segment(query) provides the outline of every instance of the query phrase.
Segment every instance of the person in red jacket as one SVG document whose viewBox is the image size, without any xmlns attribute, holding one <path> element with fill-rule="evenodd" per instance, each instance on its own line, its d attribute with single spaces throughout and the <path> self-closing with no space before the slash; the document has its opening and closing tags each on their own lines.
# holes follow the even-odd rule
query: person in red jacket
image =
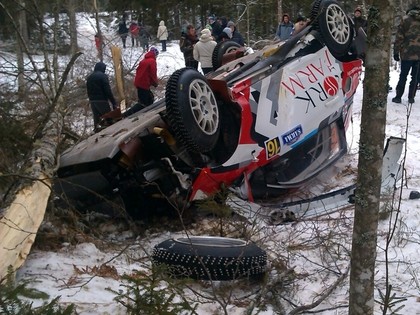
<svg viewBox="0 0 420 315">
<path fill-rule="evenodd" d="M 129 31 L 131 36 L 132 47 L 133 47 L 136 45 L 137 48 L 139 45 L 139 36 L 140 28 L 138 24 L 134 21 L 132 21 L 129 27 Z"/>
<path fill-rule="evenodd" d="M 151 47 L 149 51 L 145 54 L 144 58 L 140 62 L 137 68 L 135 77 L 134 84 L 137 89 L 138 97 L 138 102 L 145 107 L 152 104 L 154 100 L 154 96 L 151 90 L 150 91 L 151 86 L 158 87 L 157 68 L 157 64 L 156 59 L 159 53 L 158 49 L 155 47 Z"/>
</svg>

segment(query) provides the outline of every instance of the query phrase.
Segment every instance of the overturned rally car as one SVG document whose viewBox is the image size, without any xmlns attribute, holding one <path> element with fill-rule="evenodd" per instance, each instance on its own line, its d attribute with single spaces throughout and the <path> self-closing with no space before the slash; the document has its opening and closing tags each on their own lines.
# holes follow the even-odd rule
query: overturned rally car
<svg viewBox="0 0 420 315">
<path fill-rule="evenodd" d="M 241 50 L 232 42 L 224 42 L 218 45 L 213 56 L 214 71 L 205 76 L 190 67 L 174 71 L 167 84 L 165 98 L 115 123 L 65 151 L 60 157 L 56 190 L 84 206 L 98 203 L 98 194 L 108 200 L 119 198 L 131 213 L 152 207 L 159 202 L 187 205 L 192 201 L 213 195 L 224 187 L 228 187 L 244 200 L 259 200 L 269 198 L 301 185 L 331 165 L 347 152 L 346 129 L 350 122 L 353 98 L 358 85 L 362 69 L 362 61 L 357 57 L 360 53 L 355 45 L 355 33 L 352 21 L 334 0 L 318 0 L 313 4 L 309 25 L 285 42 L 276 42 L 252 53 L 236 53 Z M 235 59 L 227 63 L 221 62 L 222 58 L 234 54 Z"/>
</svg>

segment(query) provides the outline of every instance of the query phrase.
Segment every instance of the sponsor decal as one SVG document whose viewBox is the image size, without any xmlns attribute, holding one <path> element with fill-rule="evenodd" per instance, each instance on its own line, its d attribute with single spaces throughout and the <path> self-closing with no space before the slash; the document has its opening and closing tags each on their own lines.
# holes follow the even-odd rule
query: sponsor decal
<svg viewBox="0 0 420 315">
<path fill-rule="evenodd" d="M 302 126 L 300 125 L 299 125 L 292 130 L 286 133 L 281 136 L 282 138 L 283 144 L 291 146 L 289 145 L 291 145 L 298 141 L 303 132 Z"/>
<path fill-rule="evenodd" d="M 266 158 L 267 160 L 270 159 L 278 154 L 279 154 L 281 148 L 280 144 L 280 140 L 277 136 L 276 138 L 265 141 Z"/>
<path fill-rule="evenodd" d="M 295 99 L 303 101 L 307 103 L 305 114 L 309 112 L 310 108 L 316 108 L 318 104 L 324 103 L 328 98 L 336 95 L 340 89 L 340 85 L 338 80 L 341 70 L 337 68 L 337 65 L 332 62 L 331 57 L 327 49 L 321 57 L 283 79 L 281 85 L 293 95 L 294 95 Z"/>
<path fill-rule="evenodd" d="M 335 96 L 337 94 L 339 86 L 338 82 L 336 78 L 331 76 L 329 76 L 325 78 L 323 84 L 325 90 L 327 94 L 331 96 Z"/>
</svg>

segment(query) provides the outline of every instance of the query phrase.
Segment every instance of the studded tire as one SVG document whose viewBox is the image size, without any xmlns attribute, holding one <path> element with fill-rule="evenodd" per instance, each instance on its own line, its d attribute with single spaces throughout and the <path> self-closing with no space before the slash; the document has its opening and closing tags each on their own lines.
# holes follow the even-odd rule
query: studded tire
<svg viewBox="0 0 420 315">
<path fill-rule="evenodd" d="M 340 5 L 335 0 L 315 0 L 311 12 L 311 18 L 313 27 L 319 30 L 323 40 L 333 56 L 339 59 L 347 55 L 351 47 L 354 36 L 354 26 L 352 21 Z"/>
<path fill-rule="evenodd" d="M 165 265 L 171 276 L 178 277 L 186 277 L 201 280 L 232 280 L 242 278 L 256 278 L 264 274 L 266 270 L 267 260 L 267 253 L 254 243 L 232 238 L 216 237 L 205 237 L 195 236 L 197 237 L 170 239 L 162 242 L 154 247 L 152 258 L 155 265 Z"/>
<path fill-rule="evenodd" d="M 212 60 L 213 70 L 215 70 L 221 66 L 223 61 L 223 55 L 227 53 L 230 53 L 237 50 L 241 47 L 241 45 L 234 41 L 230 40 L 226 41 L 223 41 L 218 43 L 215 47 L 212 54 Z"/>
<path fill-rule="evenodd" d="M 175 138 L 189 150 L 193 152 L 207 152 L 213 149 L 218 140 L 220 132 L 220 115 L 216 98 L 205 77 L 193 68 L 183 68 L 174 72 L 167 82 L 165 96 L 166 106 L 169 123 L 174 133 Z"/>
</svg>

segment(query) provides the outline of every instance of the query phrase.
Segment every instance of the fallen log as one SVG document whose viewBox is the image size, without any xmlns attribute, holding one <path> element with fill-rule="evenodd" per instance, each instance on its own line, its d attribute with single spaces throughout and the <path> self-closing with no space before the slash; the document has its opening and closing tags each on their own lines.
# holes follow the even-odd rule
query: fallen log
<svg viewBox="0 0 420 315">
<path fill-rule="evenodd" d="M 41 128 L 40 137 L 35 140 L 31 154 L 14 188 L 9 192 L 5 207 L 0 210 L 0 281 L 7 275 L 9 268 L 15 271 L 24 263 L 32 247 L 38 230 L 43 220 L 50 195 L 52 179 L 56 166 L 57 147 L 60 141 L 64 123 L 65 107 L 60 95 L 68 74 L 76 59 L 82 53 L 77 53 L 72 58 L 63 74 L 60 85 L 53 99 Z"/>
</svg>

